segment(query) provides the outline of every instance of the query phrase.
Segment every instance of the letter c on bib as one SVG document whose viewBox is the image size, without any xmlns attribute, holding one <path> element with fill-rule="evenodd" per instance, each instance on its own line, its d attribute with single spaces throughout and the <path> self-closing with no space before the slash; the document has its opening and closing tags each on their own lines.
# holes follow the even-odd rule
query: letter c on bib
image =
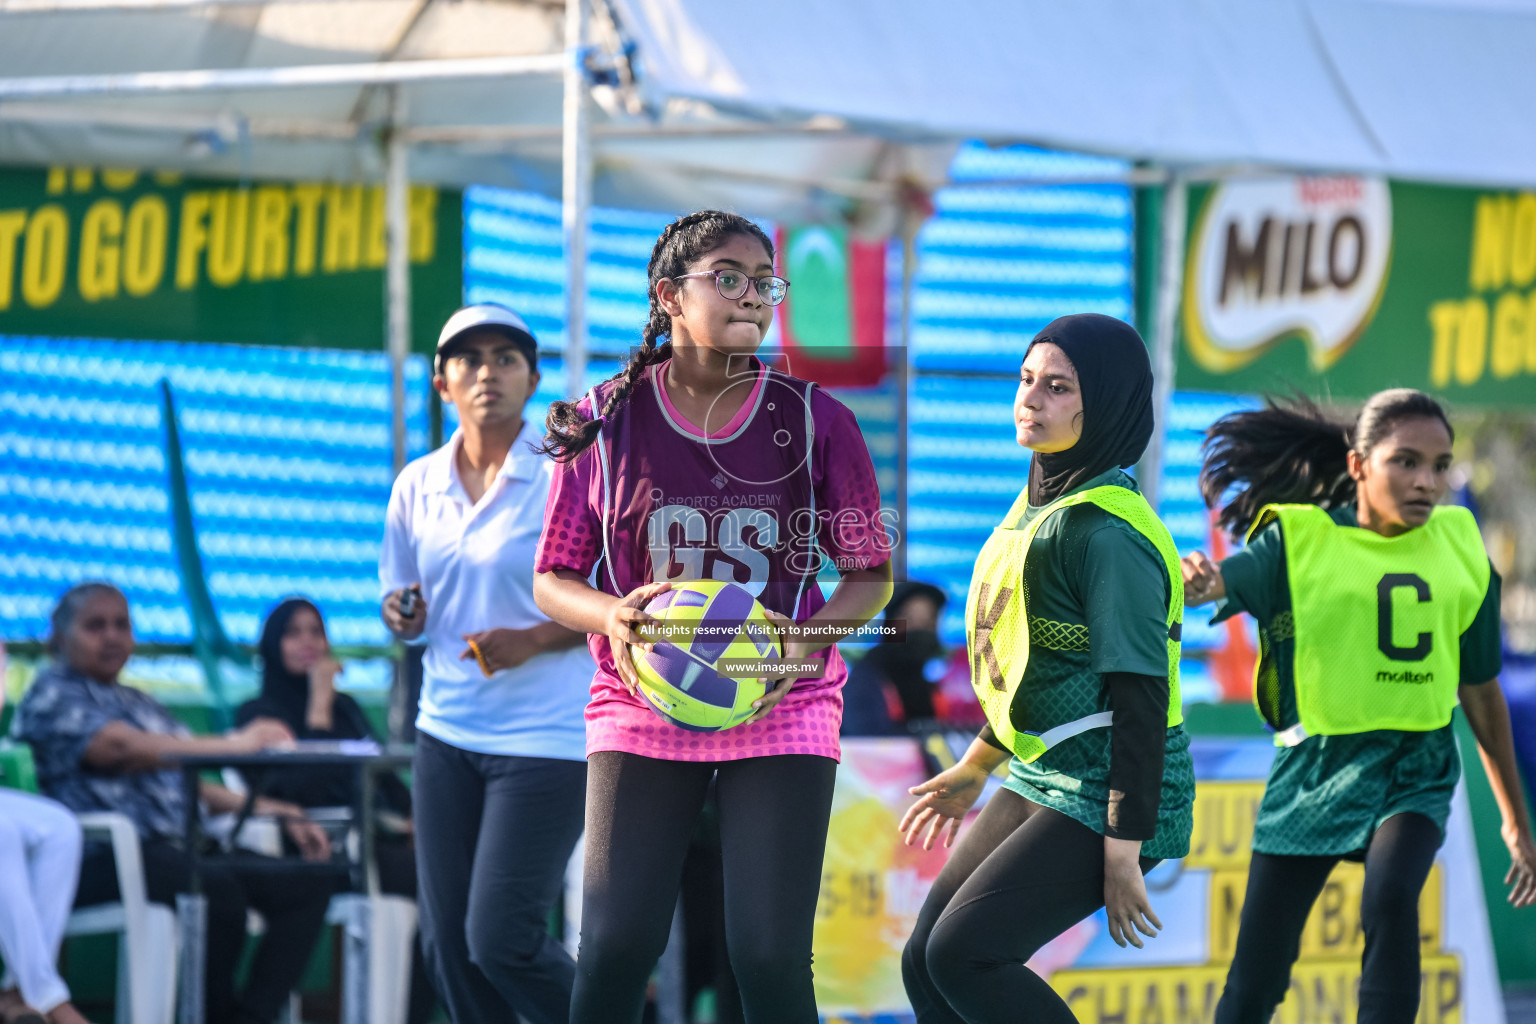
<svg viewBox="0 0 1536 1024">
<path fill-rule="evenodd" d="M 1378 647 L 1387 658 L 1397 661 L 1421 661 L 1431 653 L 1433 638 L 1431 632 L 1418 633 L 1416 645 L 1404 648 L 1395 644 L 1393 638 L 1392 603 L 1392 591 L 1399 588 L 1410 588 L 1414 590 L 1419 603 L 1428 603 L 1431 598 L 1429 583 L 1417 575 L 1410 573 L 1388 573 L 1381 578 L 1377 586 L 1378 624 Z"/>
</svg>

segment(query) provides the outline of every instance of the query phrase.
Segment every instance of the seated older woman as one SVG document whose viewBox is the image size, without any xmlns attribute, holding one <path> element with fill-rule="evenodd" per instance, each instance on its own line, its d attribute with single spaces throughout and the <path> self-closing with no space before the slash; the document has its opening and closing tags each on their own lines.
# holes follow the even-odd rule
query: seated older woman
<svg viewBox="0 0 1536 1024">
<path fill-rule="evenodd" d="M 148 899 L 171 906 L 189 879 L 189 857 L 183 845 L 187 808 L 175 759 L 187 754 L 252 752 L 293 740 L 283 724 L 262 718 L 225 737 L 194 737 L 147 693 L 119 684 L 118 677 L 134 647 L 128 602 L 118 589 L 106 583 L 86 583 L 65 592 L 52 616 L 52 642 L 57 661 L 37 677 L 18 708 L 15 732 L 32 746 L 42 791 L 77 812 L 113 810 L 132 818 L 140 837 Z M 270 1024 L 300 979 L 324 919 L 329 899 L 342 881 L 324 874 L 255 871 L 220 862 L 214 850 L 198 870 L 208 903 L 206 973 L 207 1020 Z M 325 833 L 292 804 L 266 799 L 255 804 L 257 814 L 276 816 L 307 859 L 320 860 L 331 856 Z M 84 856 L 77 905 L 114 901 L 119 897 L 110 850 L 91 848 Z M 246 909 L 259 910 L 268 925 L 242 993 L 235 993 L 235 969 L 246 939 Z M 226 788 L 204 781 L 200 793 L 202 809 L 215 814 L 239 809 L 241 798 Z"/>
</svg>

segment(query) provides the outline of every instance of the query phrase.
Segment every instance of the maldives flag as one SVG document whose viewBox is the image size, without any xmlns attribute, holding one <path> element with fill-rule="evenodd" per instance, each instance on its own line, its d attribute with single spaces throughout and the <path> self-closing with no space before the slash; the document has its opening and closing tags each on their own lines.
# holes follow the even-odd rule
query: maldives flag
<svg viewBox="0 0 1536 1024">
<path fill-rule="evenodd" d="M 792 284 L 779 310 L 779 326 L 787 373 L 831 387 L 876 386 L 884 379 L 887 365 L 884 341 L 886 325 L 886 242 L 865 242 L 849 239 L 847 231 L 833 226 L 779 227 L 776 240 L 783 274 Z"/>
</svg>

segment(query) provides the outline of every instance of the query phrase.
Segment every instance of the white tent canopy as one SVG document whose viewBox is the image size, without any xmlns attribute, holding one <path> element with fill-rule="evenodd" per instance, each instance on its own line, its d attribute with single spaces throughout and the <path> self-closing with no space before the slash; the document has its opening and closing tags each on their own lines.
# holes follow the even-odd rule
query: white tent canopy
<svg viewBox="0 0 1536 1024">
<path fill-rule="evenodd" d="M 1536 125 L 1523 108 L 1536 86 L 1536 2 L 1518 0 L 1278 0 L 1051 3 L 1004 0 L 790 0 L 749 8 L 708 0 L 608 0 L 593 21 L 594 63 L 615 85 L 598 87 L 592 141 L 598 199 L 616 204 L 673 207 L 720 201 L 767 215 L 816 216 L 852 197 L 879 200 L 894 191 L 858 184 L 904 176 L 935 185 L 954 142 L 964 138 L 1031 142 L 1177 166 L 1213 165 L 1369 172 L 1433 181 L 1519 185 L 1536 183 Z M 388 118 L 384 82 L 409 76 L 399 125 L 411 147 L 411 177 L 445 183 L 487 182 L 555 192 L 560 180 L 562 2 L 551 0 L 0 0 L 0 162 L 154 165 L 220 175 L 374 179 L 383 174 L 379 130 Z M 342 73 L 290 86 L 268 70 L 318 67 Z M 379 64 L 397 65 L 370 83 L 344 80 Z M 144 72 L 216 72 L 151 79 Z"/>
<path fill-rule="evenodd" d="M 410 148 L 410 177 L 447 185 L 485 182 L 557 194 L 561 189 L 564 4 L 529 0 L 205 0 L 0 0 L 0 163 L 152 166 L 214 176 L 376 180 L 383 175 L 385 130 L 393 125 Z M 897 152 L 879 133 L 856 132 L 832 118 L 765 119 L 722 114 L 701 103 L 632 87 L 629 26 L 600 4 L 591 25 L 588 65 L 598 76 L 592 134 L 596 199 L 609 205 L 667 209 L 719 204 L 788 219 L 824 217 L 853 198 L 885 198 L 893 193 L 863 183 L 899 171 L 940 176 L 958 137 L 952 133 Z M 389 90 L 402 102 L 391 114 Z"/>
<path fill-rule="evenodd" d="M 1433 182 L 1536 186 L 1536 122 L 1524 109 L 1536 86 L 1536 0 L 855 0 L 783 0 L 754 6 L 710 0 L 590 0 L 594 18 L 560 0 L 0 0 L 0 163 L 152 166 L 211 176 L 388 180 L 391 217 L 391 352 L 405 354 L 404 181 L 501 184 L 564 195 L 571 376 L 581 379 L 584 216 L 590 202 L 668 210 L 718 205 L 792 221 L 842 216 L 887 233 L 909 188 L 935 188 L 958 141 L 1029 142 L 1147 162 L 1187 179 L 1261 168 L 1372 173 Z M 1183 189 L 1168 188 L 1154 343 L 1162 408 L 1172 376 L 1172 337 L 1181 269 Z M 1126 178 L 1161 180 L 1158 168 Z"/>
<path fill-rule="evenodd" d="M 936 4 L 928 0 L 784 0 L 750 12 L 707 0 L 614 0 L 637 36 L 650 87 L 667 96 L 695 98 L 736 113 L 788 118 L 823 112 L 866 126 L 1041 144 L 1172 165 L 1263 164 L 1300 170 L 1368 172 L 1429 181 L 1519 185 L 1536 183 L 1536 127 L 1526 103 L 1536 89 L 1536 4 L 1526 0 L 1186 0 L 1062 3 L 973 0 Z"/>
</svg>

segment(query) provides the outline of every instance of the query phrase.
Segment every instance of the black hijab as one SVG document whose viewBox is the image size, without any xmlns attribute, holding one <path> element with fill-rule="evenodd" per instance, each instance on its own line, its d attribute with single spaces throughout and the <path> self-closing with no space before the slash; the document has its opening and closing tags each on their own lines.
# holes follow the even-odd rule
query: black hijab
<svg viewBox="0 0 1536 1024">
<path fill-rule="evenodd" d="M 257 649 L 262 663 L 262 684 L 260 696 L 255 702 L 263 716 L 282 719 L 298 736 L 308 732 L 306 726 L 309 692 L 309 674 L 288 671 L 283 663 L 282 640 L 292 618 L 301 608 L 310 610 L 324 622 L 318 607 L 305 598 L 289 598 L 277 605 L 265 621 Z"/>
<path fill-rule="evenodd" d="M 321 732 L 308 727 L 309 674 L 291 672 L 283 665 L 282 640 L 294 614 L 304 608 L 314 612 L 324 628 L 324 618 L 317 606 L 305 598 L 289 598 L 278 604 L 266 618 L 257 648 L 262 662 L 262 687 L 259 696 L 239 707 L 235 723 L 242 727 L 257 718 L 276 718 L 286 723 L 298 740 L 377 739 L 360 705 L 348 694 L 337 692 L 332 707 L 332 729 Z M 351 805 L 355 800 L 355 775 L 350 767 L 329 767 L 244 769 L 249 780 L 259 781 L 263 794 L 309 807 Z M 409 815 L 411 805 L 408 791 L 394 773 L 384 773 L 378 778 L 379 792 L 385 806 L 400 814 Z"/>
<path fill-rule="evenodd" d="M 1030 346 L 1048 341 L 1061 349 L 1076 369 L 1083 402 L 1081 438 L 1069 449 L 1052 454 L 1033 453 L 1028 482 L 1030 504 L 1040 506 L 1050 502 L 1111 469 L 1135 465 L 1143 453 L 1153 432 L 1152 375 L 1147 348 L 1137 331 L 1124 321 L 1101 314 L 1077 314 L 1056 318 L 1035 336 Z"/>
</svg>

